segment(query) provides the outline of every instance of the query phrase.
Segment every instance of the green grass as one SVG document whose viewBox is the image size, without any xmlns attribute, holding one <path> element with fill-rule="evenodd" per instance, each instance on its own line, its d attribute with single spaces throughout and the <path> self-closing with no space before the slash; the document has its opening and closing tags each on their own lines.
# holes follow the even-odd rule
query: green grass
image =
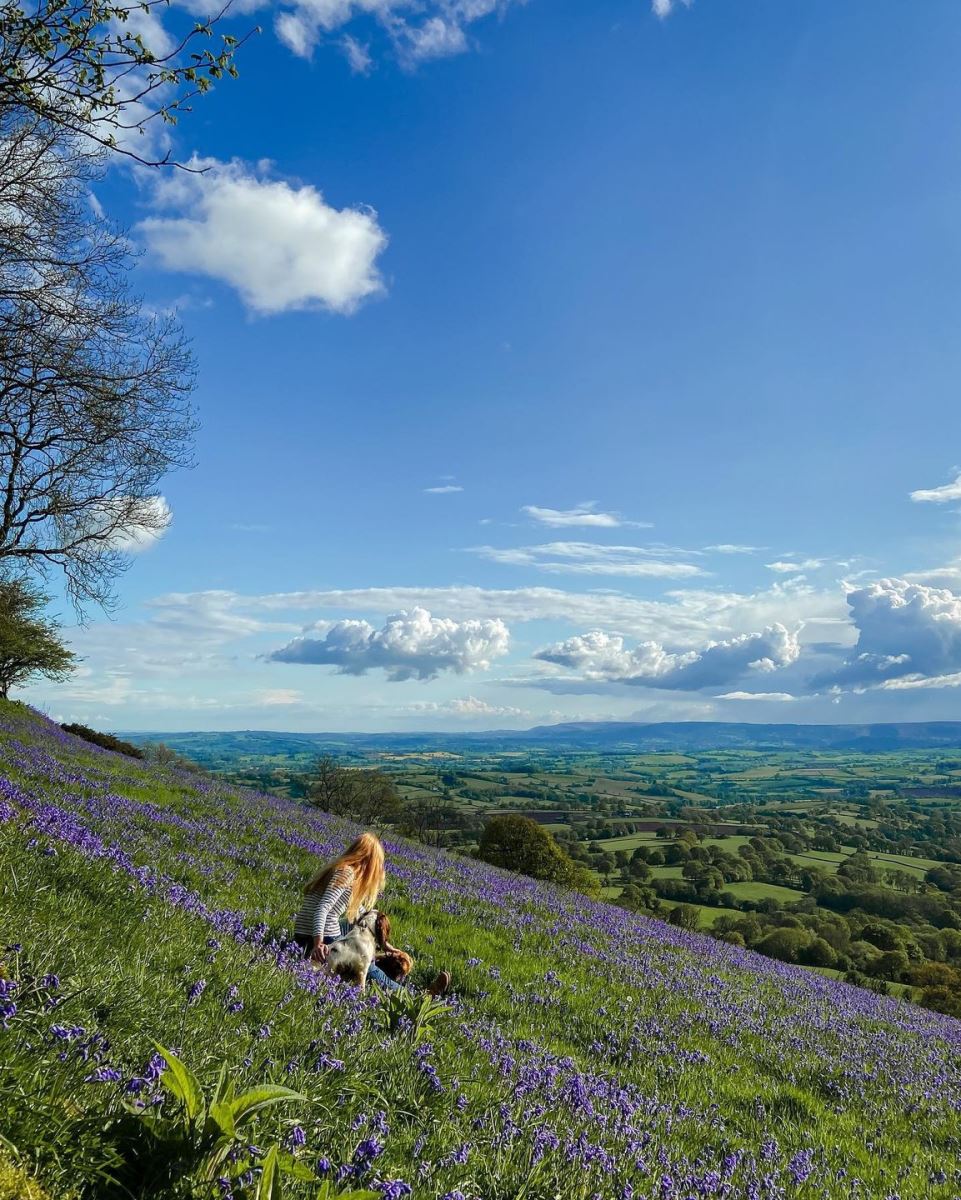
<svg viewBox="0 0 961 1200">
<path fill-rule="evenodd" d="M 389 842 L 391 885 L 386 897 L 396 940 L 414 953 L 420 983 L 440 964 L 451 967 L 457 991 L 451 1007 L 420 1032 L 373 993 L 363 996 L 301 974 L 280 946 L 305 877 L 352 833 L 350 827 L 293 805 L 144 768 L 63 739 L 16 706 L 0 704 L 0 753 L 12 814 L 0 816 L 0 918 L 5 974 L 21 981 L 17 1011 L 0 1034 L 0 1133 L 5 1155 L 58 1200 L 212 1199 L 221 1192 L 202 1183 L 193 1132 L 168 1094 L 155 1137 L 132 1106 L 126 1084 L 143 1075 L 156 1042 L 176 1048 L 209 1091 L 222 1067 L 241 1089 L 269 1081 L 292 1088 L 303 1098 L 259 1115 L 239 1149 L 232 1189 L 239 1200 L 260 1200 L 262 1158 L 246 1148 L 268 1149 L 302 1128 L 306 1141 L 296 1159 L 329 1178 L 347 1172 L 335 1191 L 407 1181 L 416 1200 L 438 1200 L 457 1191 L 475 1200 L 616 1200 L 669 1195 L 665 1178 L 700 1180 L 735 1157 L 731 1200 L 755 1193 L 795 1200 L 889 1197 L 953 1200 L 956 1184 L 935 1174 L 960 1156 L 958 1024 L 558 891 L 397 840 Z M 318 1185 L 290 1179 L 283 1194 L 293 1200 L 318 1200 Z M 812 1151 L 812 1175 L 802 1186 L 792 1182 L 794 1156 Z M 383 1126 L 374 1160 L 358 1162 L 359 1148 Z M 92 1079 L 96 1067 L 116 1067 L 121 1081 Z M 163 1091 L 154 1081 L 137 1094 L 146 1099 Z M 64 1041 L 53 1027 L 85 1032 Z M 705 924 L 726 910 L 701 909 Z M 165 873 L 158 884 L 141 867 Z"/>
<path fill-rule="evenodd" d="M 794 903 L 801 899 L 803 893 L 793 889 L 757 881 L 737 882 L 726 884 L 725 888 L 741 900 L 754 900 L 773 899 L 781 903 Z"/>
</svg>

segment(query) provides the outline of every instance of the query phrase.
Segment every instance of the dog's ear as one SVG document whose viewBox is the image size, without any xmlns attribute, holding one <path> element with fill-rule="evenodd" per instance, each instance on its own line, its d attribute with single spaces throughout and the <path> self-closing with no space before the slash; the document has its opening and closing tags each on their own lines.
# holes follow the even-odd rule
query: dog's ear
<svg viewBox="0 0 961 1200">
<path fill-rule="evenodd" d="M 386 913 L 378 912 L 375 920 L 374 935 L 376 944 L 382 949 L 387 947 L 390 933 L 390 922 Z"/>
</svg>

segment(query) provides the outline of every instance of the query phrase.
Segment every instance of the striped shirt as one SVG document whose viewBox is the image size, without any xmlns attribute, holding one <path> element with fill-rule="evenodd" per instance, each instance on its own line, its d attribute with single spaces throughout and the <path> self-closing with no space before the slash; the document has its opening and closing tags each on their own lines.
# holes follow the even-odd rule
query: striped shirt
<svg viewBox="0 0 961 1200">
<path fill-rule="evenodd" d="M 294 930 L 296 935 L 311 937 L 336 938 L 341 935 L 340 918 L 347 908 L 350 901 L 354 879 L 354 871 L 350 866 L 339 868 L 332 877 L 323 892 L 313 891 L 304 894 L 301 907 L 295 919 Z"/>
</svg>

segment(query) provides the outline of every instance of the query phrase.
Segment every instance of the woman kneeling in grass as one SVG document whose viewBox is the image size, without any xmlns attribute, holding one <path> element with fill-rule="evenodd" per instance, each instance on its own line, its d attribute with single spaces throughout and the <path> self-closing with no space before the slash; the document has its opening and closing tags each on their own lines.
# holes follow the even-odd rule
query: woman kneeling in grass
<svg viewBox="0 0 961 1200">
<path fill-rule="evenodd" d="M 379 836 L 365 831 L 338 858 L 320 868 L 305 886 L 301 907 L 295 920 L 294 939 L 311 961 L 320 964 L 327 960 L 330 945 L 341 937 L 340 920 L 342 916 L 352 925 L 359 913 L 373 908 L 383 889 L 386 878 L 384 849 Z M 386 990 L 396 990 L 405 986 L 386 975 L 375 963 L 368 968 L 367 978 Z M 450 973 L 441 971 L 427 990 L 431 995 L 442 995 L 450 985 Z"/>
</svg>

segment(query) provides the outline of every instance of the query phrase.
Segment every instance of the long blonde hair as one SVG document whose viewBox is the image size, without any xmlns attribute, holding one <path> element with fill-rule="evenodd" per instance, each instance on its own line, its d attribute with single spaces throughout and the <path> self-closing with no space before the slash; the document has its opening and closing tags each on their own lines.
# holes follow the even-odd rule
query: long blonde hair
<svg viewBox="0 0 961 1200">
<path fill-rule="evenodd" d="M 337 872 L 348 866 L 353 872 L 351 895 L 346 912 L 349 921 L 355 920 L 360 909 L 372 907 L 383 889 L 385 878 L 385 852 L 379 836 L 366 831 L 358 837 L 338 858 L 320 868 L 305 886 L 304 893 L 323 892 Z"/>
</svg>

